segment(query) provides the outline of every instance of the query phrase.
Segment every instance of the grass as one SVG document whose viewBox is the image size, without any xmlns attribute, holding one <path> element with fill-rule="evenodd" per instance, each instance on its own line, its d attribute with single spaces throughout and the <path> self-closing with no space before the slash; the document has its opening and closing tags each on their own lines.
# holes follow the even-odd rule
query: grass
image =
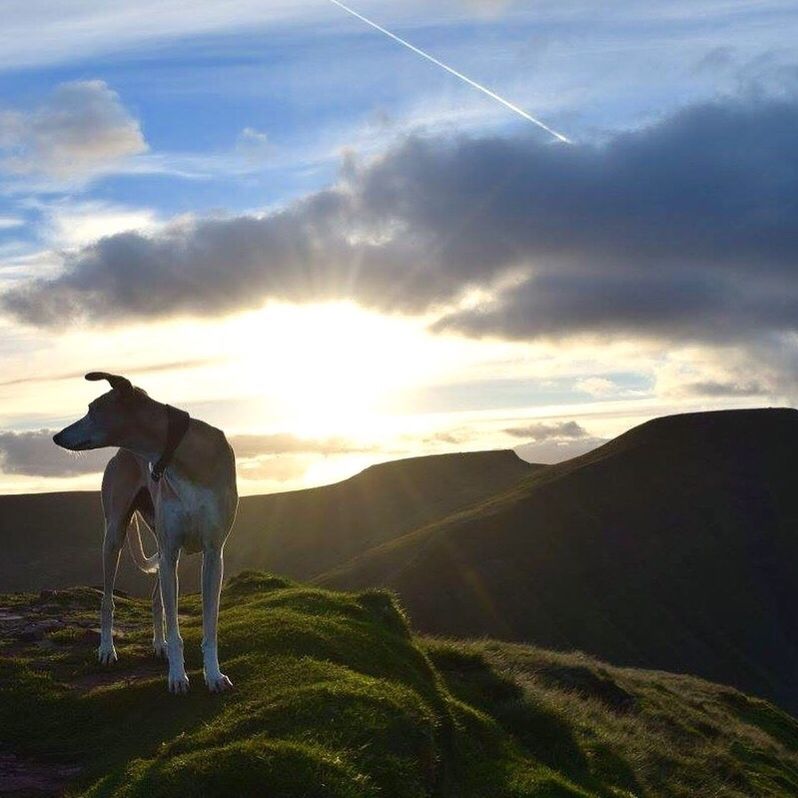
<svg viewBox="0 0 798 798">
<path fill-rule="evenodd" d="M 488 641 L 470 643 L 414 637 L 395 598 L 386 592 L 335 593 L 252 572 L 235 577 L 224 591 L 220 630 L 223 667 L 237 685 L 233 694 L 209 696 L 202 685 L 199 654 L 200 618 L 195 596 L 180 602 L 192 692 L 185 698 L 166 694 L 165 667 L 150 660 L 148 602 L 117 598 L 119 663 L 108 672 L 94 663 L 92 633 L 84 628 L 96 619 L 99 595 L 91 589 L 73 589 L 45 599 L 17 594 L 0 598 L 6 610 L 65 621 L 41 642 L 24 644 L 0 637 L 0 746 L 31 762 L 79 765 L 82 771 L 67 789 L 70 796 L 130 798 L 269 796 L 276 798 L 421 798 L 616 796 L 703 796 L 794 795 L 798 790 L 798 723 L 769 704 L 700 680 L 655 672 L 612 668 L 589 658 Z"/>
</svg>

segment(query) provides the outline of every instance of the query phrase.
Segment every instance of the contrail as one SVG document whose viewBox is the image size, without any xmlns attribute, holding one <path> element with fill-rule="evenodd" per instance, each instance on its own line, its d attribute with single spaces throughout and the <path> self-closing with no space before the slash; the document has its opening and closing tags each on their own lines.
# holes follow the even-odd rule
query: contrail
<svg viewBox="0 0 798 798">
<path fill-rule="evenodd" d="M 407 48 L 450 73 L 503 105 L 510 110 L 547 132 L 561 142 L 571 144 L 572 142 L 569 138 L 548 126 L 540 120 L 532 116 L 521 108 L 439 60 L 354 10 L 338 0 L 329 0 L 334 4 L 353 16 Z"/>
</svg>

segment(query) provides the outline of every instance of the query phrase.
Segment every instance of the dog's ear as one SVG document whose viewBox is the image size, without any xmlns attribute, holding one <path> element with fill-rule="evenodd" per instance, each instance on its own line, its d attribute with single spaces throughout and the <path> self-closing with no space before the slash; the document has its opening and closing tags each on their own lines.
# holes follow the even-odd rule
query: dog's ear
<svg viewBox="0 0 798 798">
<path fill-rule="evenodd" d="M 85 375 L 85 379 L 89 381 L 96 381 L 107 380 L 113 389 L 118 391 L 123 395 L 128 396 L 133 394 L 133 386 L 127 378 L 121 376 L 103 372 L 91 372 Z"/>
</svg>

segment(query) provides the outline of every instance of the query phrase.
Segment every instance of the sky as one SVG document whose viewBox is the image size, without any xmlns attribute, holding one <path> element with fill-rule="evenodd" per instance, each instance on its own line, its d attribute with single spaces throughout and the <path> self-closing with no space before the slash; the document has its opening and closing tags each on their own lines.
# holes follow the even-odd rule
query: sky
<svg viewBox="0 0 798 798">
<path fill-rule="evenodd" d="M 154 396 L 224 429 L 236 449 L 241 494 L 292 490 L 346 478 L 372 463 L 420 454 L 514 447 L 529 460 L 551 463 L 575 456 L 649 418 L 674 412 L 795 404 L 798 391 L 798 75 L 798 6 L 785 0 L 670 0 L 666 2 L 351 0 L 355 9 L 568 137 L 563 142 L 325 0 L 102 3 L 5 0 L 0 55 L 0 493 L 95 489 L 109 450 L 72 457 L 51 444 L 51 433 L 81 416 L 99 388 L 81 377 L 92 369 L 124 374 Z"/>
</svg>

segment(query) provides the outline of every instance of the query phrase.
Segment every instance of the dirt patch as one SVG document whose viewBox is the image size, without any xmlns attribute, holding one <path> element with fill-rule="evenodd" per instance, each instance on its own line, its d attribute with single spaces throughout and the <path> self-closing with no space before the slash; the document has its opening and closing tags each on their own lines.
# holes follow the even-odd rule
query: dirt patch
<svg viewBox="0 0 798 798">
<path fill-rule="evenodd" d="M 166 660 L 159 661 L 153 658 L 152 663 L 143 663 L 132 668 L 120 669 L 117 664 L 109 666 L 103 670 L 85 674 L 69 679 L 68 684 L 72 688 L 87 692 L 91 690 L 116 684 L 123 684 L 127 686 L 160 677 L 165 680 L 167 671 Z"/>
<path fill-rule="evenodd" d="M 74 779 L 81 768 L 59 764 L 49 764 L 21 758 L 9 753 L 0 754 L 0 796 L 14 796 L 14 798 L 42 798 L 46 796 L 61 796 L 70 780 Z"/>
</svg>

